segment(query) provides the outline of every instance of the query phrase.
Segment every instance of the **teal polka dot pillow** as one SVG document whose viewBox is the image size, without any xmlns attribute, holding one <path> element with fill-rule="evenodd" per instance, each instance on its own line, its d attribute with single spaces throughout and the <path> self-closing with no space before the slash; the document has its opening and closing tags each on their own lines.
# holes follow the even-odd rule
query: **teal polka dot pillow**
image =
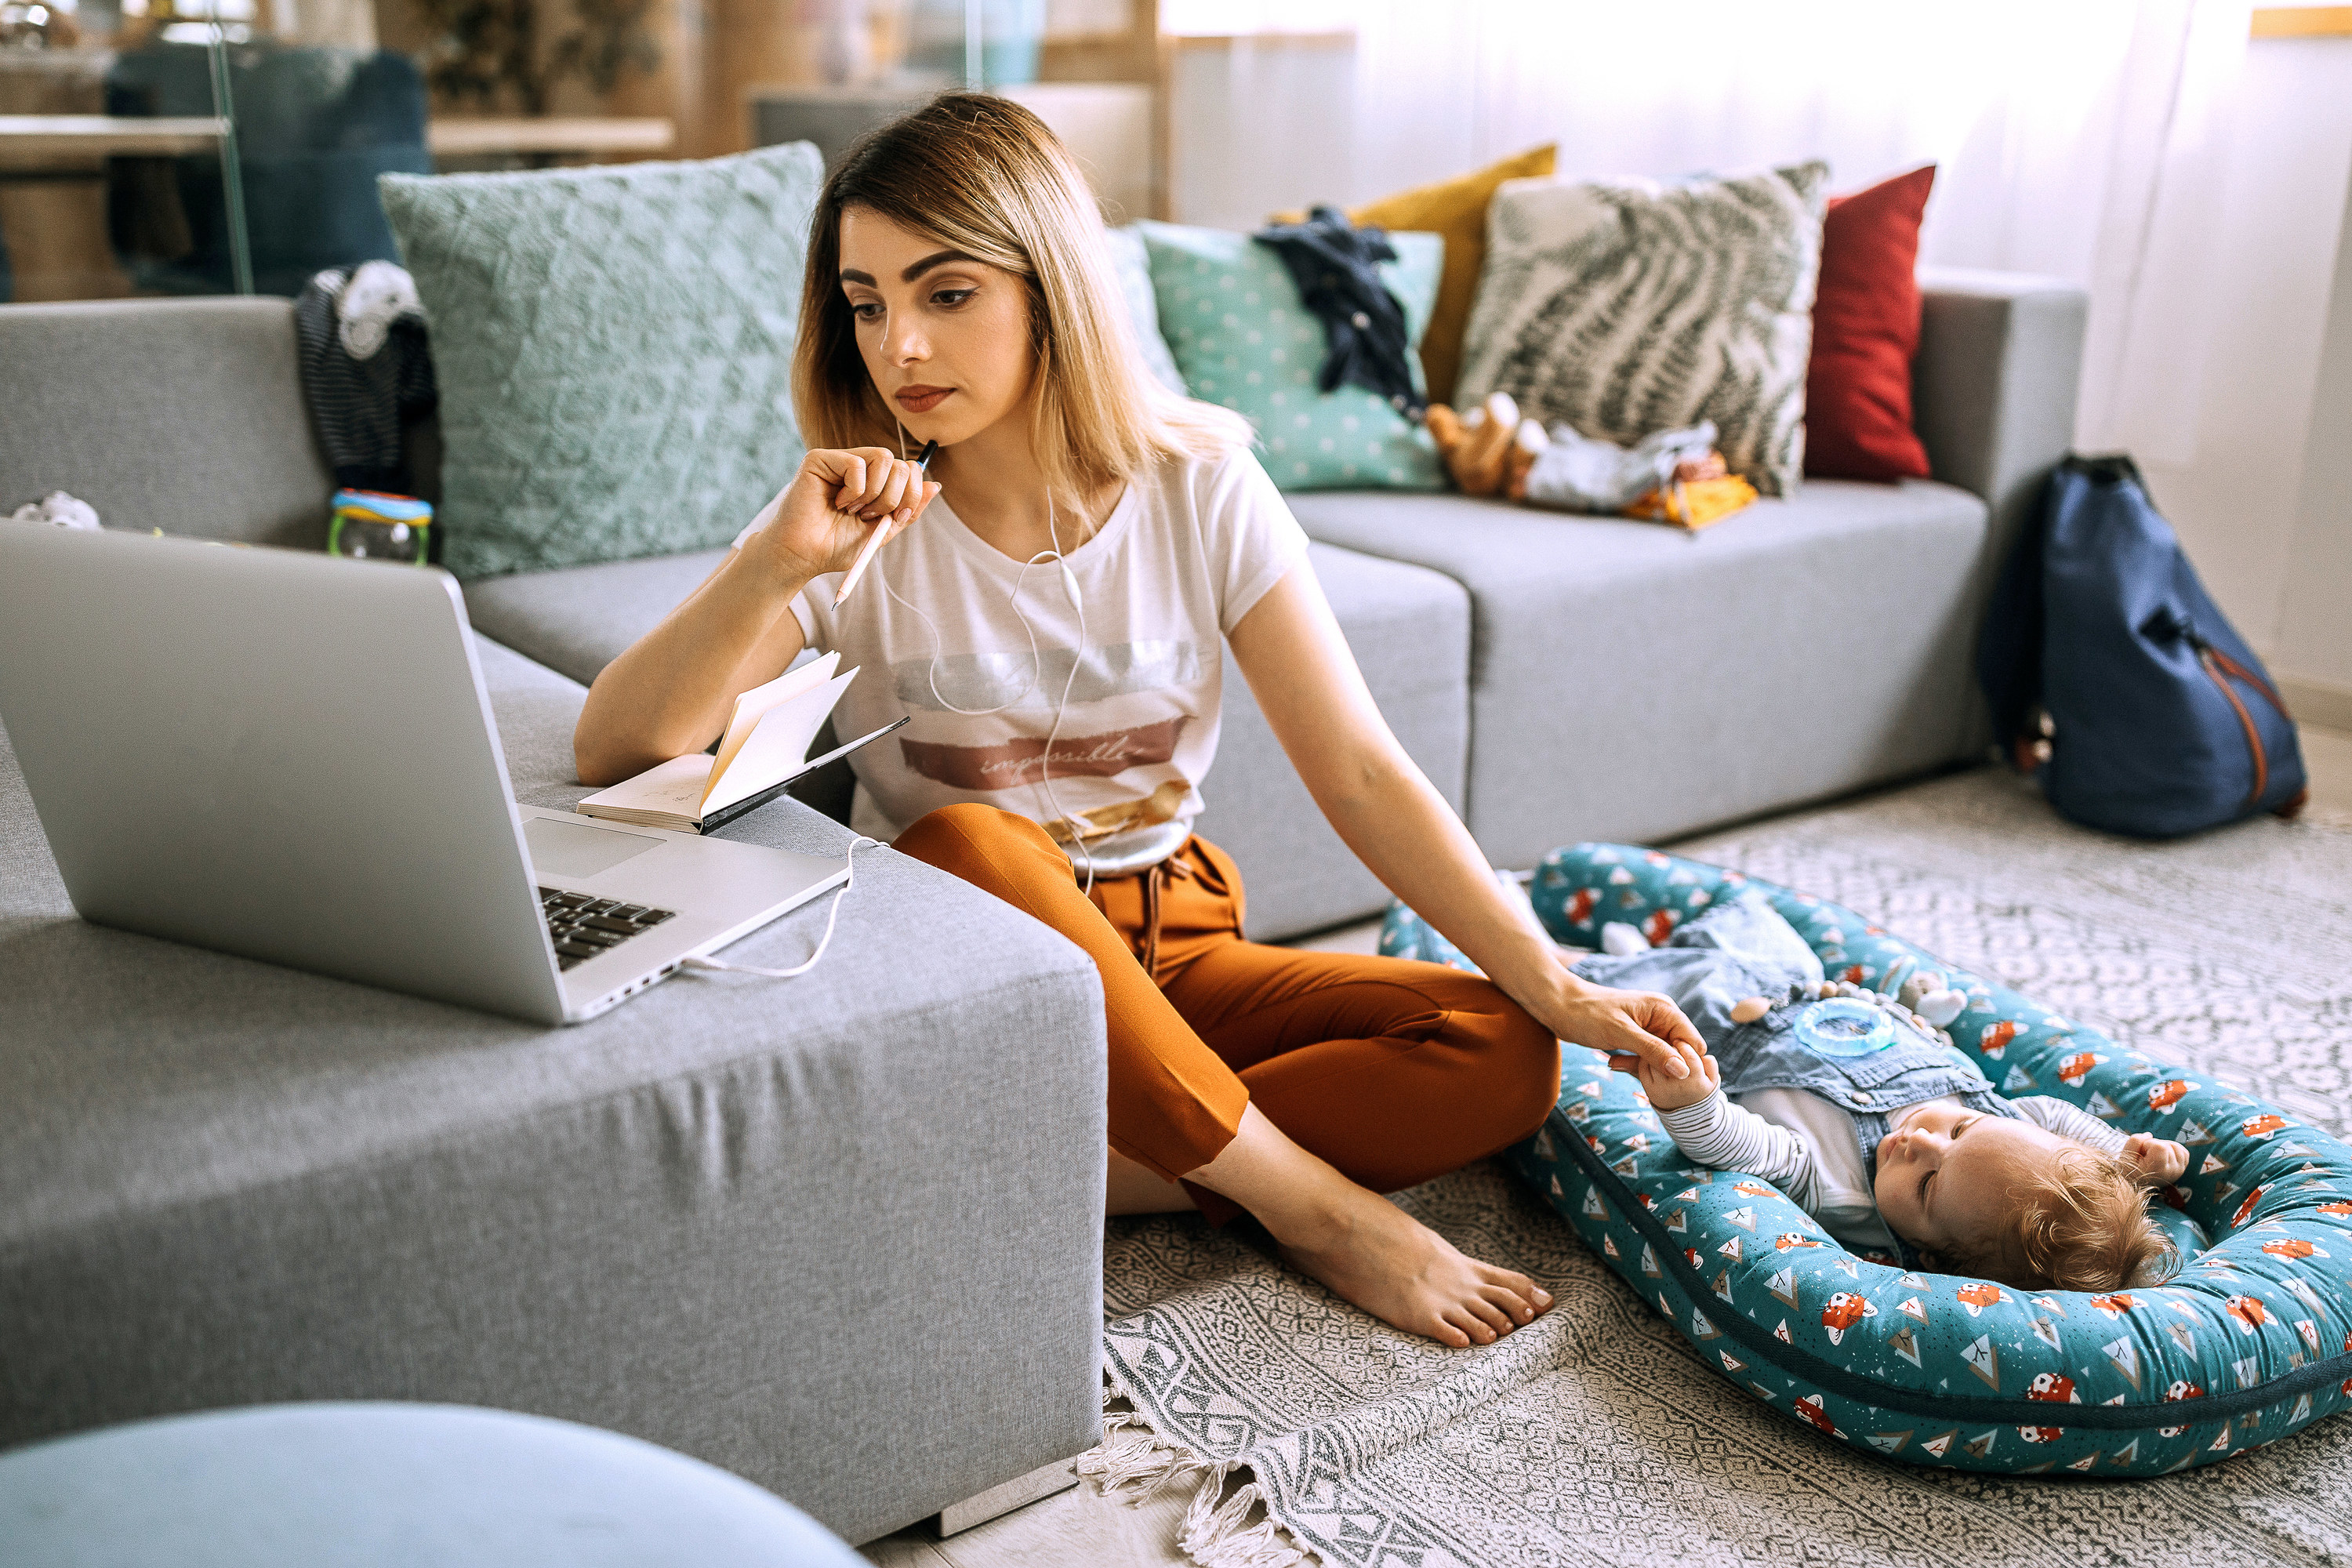
<svg viewBox="0 0 2352 1568">
<path fill-rule="evenodd" d="M 1328 348 L 1323 323 L 1301 305 L 1296 285 L 1274 251 L 1234 231 L 1145 222 L 1137 225 L 1148 249 L 1161 331 L 1192 396 L 1241 412 L 1258 430 L 1260 461 L 1284 489 L 1440 489 L 1444 485 L 1441 461 L 1427 431 L 1384 399 L 1353 385 L 1324 395 L 1315 382 Z M 1433 302 L 1443 259 L 1443 238 L 1435 234 L 1399 233 L 1388 237 L 1400 259 L 1381 266 L 1390 288 L 1402 304 L 1416 351 Z M 1422 374 L 1416 353 L 1412 368 L 1417 385 Z"/>
</svg>

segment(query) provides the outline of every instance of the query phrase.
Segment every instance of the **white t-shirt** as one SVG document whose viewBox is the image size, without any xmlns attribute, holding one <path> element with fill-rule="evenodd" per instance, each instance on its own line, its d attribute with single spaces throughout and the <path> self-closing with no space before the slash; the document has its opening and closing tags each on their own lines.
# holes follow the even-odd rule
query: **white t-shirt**
<svg viewBox="0 0 2352 1568">
<path fill-rule="evenodd" d="M 1220 458 L 1167 461 L 1130 483 L 1099 531 L 1067 555 L 1081 603 L 1074 606 L 1057 565 L 1049 560 L 1026 568 L 978 538 L 940 499 L 875 559 L 845 605 L 831 607 L 840 574 L 819 577 L 792 605 L 808 646 L 860 669 L 835 711 L 835 731 L 845 741 L 911 714 L 910 724 L 851 756 L 858 782 L 852 827 L 887 841 L 929 811 L 961 801 L 992 804 L 1043 822 L 1148 796 L 1170 780 L 1187 785 L 1177 820 L 1187 824 L 1203 805 L 1199 787 L 1213 760 L 1220 722 L 1222 639 L 1305 554 L 1307 538 L 1256 459 L 1245 451 Z M 1020 615 L 1008 605 L 1017 584 Z"/>
</svg>

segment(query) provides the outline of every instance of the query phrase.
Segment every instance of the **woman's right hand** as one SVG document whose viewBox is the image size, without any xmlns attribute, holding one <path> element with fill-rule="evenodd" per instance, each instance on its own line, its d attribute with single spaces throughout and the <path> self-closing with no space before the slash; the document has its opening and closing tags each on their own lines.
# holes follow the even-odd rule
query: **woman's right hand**
<svg viewBox="0 0 2352 1568">
<path fill-rule="evenodd" d="M 875 526 L 887 527 L 893 536 L 910 524 L 940 492 L 940 484 L 924 479 L 915 464 L 882 447 L 809 450 L 792 481 L 758 515 L 759 531 L 744 542 L 745 555 L 767 563 L 782 578 L 797 584 L 831 573 L 846 572 Z"/>
</svg>

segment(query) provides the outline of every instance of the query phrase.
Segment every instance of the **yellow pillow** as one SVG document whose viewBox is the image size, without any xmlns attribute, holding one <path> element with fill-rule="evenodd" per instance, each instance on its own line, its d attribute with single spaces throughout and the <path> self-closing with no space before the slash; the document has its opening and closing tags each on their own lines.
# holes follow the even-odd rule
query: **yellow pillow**
<svg viewBox="0 0 2352 1568">
<path fill-rule="evenodd" d="M 1348 215 L 1351 223 L 1402 232 L 1434 232 L 1445 240 L 1443 268 L 1430 322 L 1419 350 L 1431 402 L 1452 403 L 1465 335 L 1485 257 L 1486 209 L 1496 188 L 1506 180 L 1554 174 L 1557 145 L 1547 144 L 1454 179 L 1409 189 L 1353 209 Z M 1302 222 L 1304 213 L 1276 214 L 1273 222 Z"/>
</svg>

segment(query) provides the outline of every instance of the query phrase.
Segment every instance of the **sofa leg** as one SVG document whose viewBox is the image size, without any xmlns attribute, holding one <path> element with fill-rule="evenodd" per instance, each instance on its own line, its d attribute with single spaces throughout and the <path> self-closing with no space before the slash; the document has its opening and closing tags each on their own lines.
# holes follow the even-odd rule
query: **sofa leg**
<svg viewBox="0 0 2352 1568">
<path fill-rule="evenodd" d="M 939 1534 L 944 1539 L 1037 1500 L 1076 1486 L 1075 1456 L 1042 1467 L 942 1510 L 938 1518 Z"/>
</svg>

